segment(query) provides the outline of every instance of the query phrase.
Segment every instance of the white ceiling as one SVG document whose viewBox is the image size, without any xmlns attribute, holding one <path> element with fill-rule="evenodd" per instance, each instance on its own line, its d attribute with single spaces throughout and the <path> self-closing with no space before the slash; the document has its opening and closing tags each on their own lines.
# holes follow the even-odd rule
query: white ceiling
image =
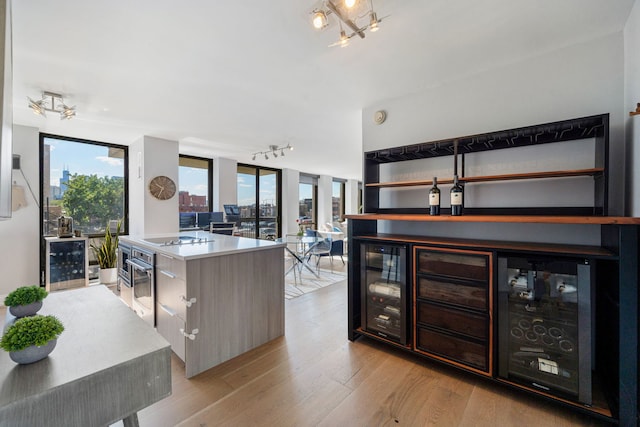
<svg viewBox="0 0 640 427">
<path fill-rule="evenodd" d="M 354 37 L 347 48 L 327 47 L 339 37 L 336 25 L 319 33 L 310 26 L 310 12 L 319 0 L 219 1 L 213 0 L 19 0 L 13 2 L 14 122 L 54 134 L 126 144 L 146 135 L 180 141 L 180 153 L 212 157 L 228 157 L 244 162 L 344 178 L 361 179 L 362 109 L 383 100 L 421 91 L 551 50 L 621 31 L 635 0 L 480 0 L 373 0 L 379 17 L 388 16 L 377 33 L 367 33 L 364 40 Z M 52 113 L 46 118 L 33 115 L 27 107 L 27 96 L 37 99 L 43 90 L 62 93 L 69 104 L 77 106 L 77 118 L 63 122 Z M 285 157 L 252 162 L 252 153 L 288 143 L 296 148 Z"/>
</svg>

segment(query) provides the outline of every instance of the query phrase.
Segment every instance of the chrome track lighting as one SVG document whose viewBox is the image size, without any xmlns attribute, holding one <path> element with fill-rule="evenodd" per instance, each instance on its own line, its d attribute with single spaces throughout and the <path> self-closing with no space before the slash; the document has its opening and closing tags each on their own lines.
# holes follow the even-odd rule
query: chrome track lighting
<svg viewBox="0 0 640 427">
<path fill-rule="evenodd" d="M 269 160 L 269 153 L 275 158 L 279 156 L 284 157 L 285 155 L 285 150 L 293 150 L 293 146 L 288 144 L 285 146 L 280 147 L 276 145 L 269 145 L 269 149 L 264 151 L 255 152 L 252 156 L 252 160 L 255 161 L 258 155 L 264 155 L 265 160 Z"/>
</svg>

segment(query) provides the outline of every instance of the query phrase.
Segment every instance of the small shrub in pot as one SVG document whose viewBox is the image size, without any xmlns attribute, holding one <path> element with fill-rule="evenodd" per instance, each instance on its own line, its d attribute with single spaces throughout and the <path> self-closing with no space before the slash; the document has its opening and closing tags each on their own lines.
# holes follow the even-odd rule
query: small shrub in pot
<svg viewBox="0 0 640 427">
<path fill-rule="evenodd" d="M 58 336 L 64 331 L 64 327 L 60 321 L 53 315 L 41 316 L 43 315 L 36 315 L 34 316 L 21 318 L 16 320 L 12 325 L 7 328 L 0 341 L 0 348 L 10 353 L 11 359 L 18 363 L 24 364 L 31 363 L 42 359 L 48 355 L 55 347 Z"/>
<path fill-rule="evenodd" d="M 4 301 L 4 305 L 8 307 L 11 314 L 17 317 L 23 317 L 33 315 L 42 307 L 42 300 L 49 294 L 46 290 L 39 286 L 36 285 L 32 286 L 26 286 L 20 287 L 8 294 Z"/>
</svg>

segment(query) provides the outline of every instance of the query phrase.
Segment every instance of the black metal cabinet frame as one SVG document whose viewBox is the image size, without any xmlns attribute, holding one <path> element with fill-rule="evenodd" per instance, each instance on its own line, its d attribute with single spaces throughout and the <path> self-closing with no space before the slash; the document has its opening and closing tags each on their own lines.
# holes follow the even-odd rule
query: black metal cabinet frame
<svg viewBox="0 0 640 427">
<path fill-rule="evenodd" d="M 506 244 L 500 248 L 500 242 L 491 242 L 487 245 L 473 241 L 463 248 L 494 251 L 494 261 L 499 254 L 542 254 L 556 256 L 583 256 L 597 263 L 594 291 L 596 324 L 594 336 L 596 371 L 611 414 L 607 416 L 607 411 L 578 405 L 543 394 L 538 396 L 559 402 L 572 408 L 620 425 L 638 425 L 639 417 L 639 354 L 638 349 L 640 327 L 638 314 L 640 270 L 638 263 L 640 256 L 640 225 L 632 221 L 622 225 L 616 217 L 600 224 L 601 247 L 586 247 L 583 254 L 580 247 L 570 246 L 565 253 L 547 252 L 534 245 L 531 251 Z M 349 254 L 348 289 L 348 337 L 352 342 L 362 334 L 358 331 L 361 325 L 360 262 L 359 245 L 352 244 Z M 375 215 L 363 215 L 361 219 L 354 215 L 349 217 L 349 240 L 354 243 L 360 239 L 400 242 L 410 245 L 424 244 L 435 245 L 430 237 L 385 235 L 377 233 L 377 220 Z M 460 242 L 451 239 L 451 243 L 441 243 L 442 247 L 459 248 Z M 402 215 L 394 215 L 393 220 L 403 220 Z M 494 381 L 502 382 L 495 376 Z"/>
<path fill-rule="evenodd" d="M 465 207 L 465 214 L 511 215 L 515 214 L 532 215 L 608 215 L 608 195 L 609 123 L 609 113 L 512 129 L 465 136 L 377 150 L 364 153 L 364 213 L 428 213 L 428 205 L 424 208 L 380 208 L 380 188 L 431 186 L 432 180 L 380 183 L 380 166 L 384 164 L 398 162 L 447 156 L 451 156 L 455 171 L 461 162 L 460 182 L 465 183 L 480 183 L 485 182 L 583 176 L 593 176 L 594 206 L 558 207 L 524 206 L 515 208 L 493 207 Z M 594 166 L 590 169 L 475 177 L 465 177 L 465 154 L 578 140 L 595 138 Z M 438 185 L 453 182 L 448 177 L 438 177 Z M 451 211 L 447 208 L 442 210 L 443 215 Z"/>
</svg>

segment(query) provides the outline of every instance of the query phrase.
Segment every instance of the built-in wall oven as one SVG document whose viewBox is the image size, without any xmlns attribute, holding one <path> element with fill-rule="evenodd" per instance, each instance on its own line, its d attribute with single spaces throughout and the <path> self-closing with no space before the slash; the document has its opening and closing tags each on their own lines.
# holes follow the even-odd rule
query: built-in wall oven
<svg viewBox="0 0 640 427">
<path fill-rule="evenodd" d="M 125 262 L 128 264 L 131 277 L 132 298 L 131 303 L 131 307 L 143 320 L 155 327 L 155 314 L 154 309 L 155 299 L 154 290 L 155 286 L 154 277 L 155 253 L 133 246 L 131 248 L 131 257 Z"/>
<path fill-rule="evenodd" d="M 131 248 L 129 245 L 125 244 L 120 241 L 118 245 L 118 262 L 117 266 L 118 270 L 117 289 L 122 300 L 131 308 L 132 295 L 130 267 L 128 261 L 131 256 Z"/>
</svg>

